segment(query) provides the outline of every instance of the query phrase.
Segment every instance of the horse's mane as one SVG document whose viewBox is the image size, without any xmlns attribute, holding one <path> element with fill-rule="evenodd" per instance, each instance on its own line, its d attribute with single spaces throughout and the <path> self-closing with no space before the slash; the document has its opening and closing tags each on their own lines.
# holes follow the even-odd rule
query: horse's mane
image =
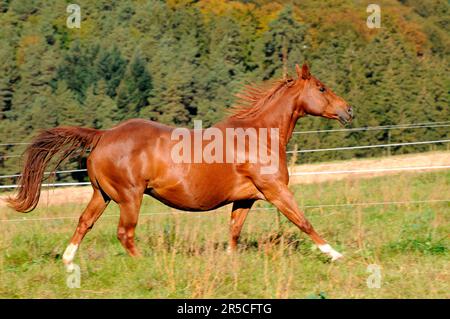
<svg viewBox="0 0 450 319">
<path fill-rule="evenodd" d="M 289 85 L 288 84 L 293 80 L 289 79 L 283 79 L 274 81 L 260 85 L 251 84 L 245 85 L 241 91 L 237 95 L 236 93 L 237 100 L 236 104 L 231 107 L 228 111 L 231 117 L 240 118 L 244 118 L 257 113 L 276 95 Z"/>
</svg>

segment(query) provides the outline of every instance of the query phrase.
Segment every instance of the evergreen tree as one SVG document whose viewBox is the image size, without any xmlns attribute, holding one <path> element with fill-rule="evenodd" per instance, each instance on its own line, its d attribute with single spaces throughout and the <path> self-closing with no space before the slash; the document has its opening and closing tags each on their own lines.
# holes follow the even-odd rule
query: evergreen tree
<svg viewBox="0 0 450 319">
<path fill-rule="evenodd" d="M 264 80 L 270 79 L 276 76 L 281 76 L 285 67 L 288 70 L 299 61 L 305 60 L 305 51 L 309 46 L 306 40 L 306 26 L 300 23 L 294 18 L 292 6 L 286 6 L 281 12 L 278 17 L 269 24 L 269 29 L 262 38 L 261 46 L 263 55 L 258 60 L 262 61 L 260 66 L 261 70 L 261 74 Z"/>
<path fill-rule="evenodd" d="M 1 0 L 0 3 L 0 13 L 4 13 L 8 11 L 9 7 L 9 4 L 10 0 Z"/>
<path fill-rule="evenodd" d="M 119 117 L 122 119 L 136 117 L 142 108 L 148 105 L 148 98 L 153 87 L 151 77 L 146 67 L 146 65 L 139 52 L 136 53 L 128 66 L 123 79 L 118 88 L 117 104 L 119 112 Z"/>
<path fill-rule="evenodd" d="M 0 120 L 4 118 L 6 112 L 11 110 L 12 104 L 12 100 L 14 89 L 13 87 L 15 82 L 17 82 L 18 78 L 18 74 L 16 66 L 14 62 L 14 53 L 12 49 L 8 47 L 7 41 L 2 41 L 0 44 L 0 109 Z"/>
<path fill-rule="evenodd" d="M 71 48 L 64 57 L 63 61 L 58 70 L 58 80 L 62 80 L 66 82 L 68 87 L 76 94 L 78 101 L 83 101 L 87 88 L 98 80 L 98 73 L 96 72 L 95 63 L 99 50 L 99 45 L 88 46 L 84 49 L 78 41 L 73 44 Z"/>
<path fill-rule="evenodd" d="M 60 115 L 61 110 L 55 102 L 55 97 L 49 87 L 47 90 L 35 98 L 32 102 L 27 117 L 25 117 L 26 120 L 22 123 L 22 127 L 26 129 L 27 132 L 32 132 L 37 130 L 50 128 L 58 126 L 60 123 L 58 119 Z"/>
<path fill-rule="evenodd" d="M 120 52 L 115 45 L 111 50 L 107 51 L 102 51 L 99 55 L 98 60 L 96 64 L 98 69 L 98 78 L 103 78 L 106 82 L 106 93 L 109 97 L 113 98 L 117 95 L 116 90 L 120 83 L 122 78 L 123 78 L 127 63 L 125 59 L 123 59 Z"/>
<path fill-rule="evenodd" d="M 148 99 L 148 105 L 141 110 L 140 117 L 147 118 L 169 124 L 177 123 L 178 124 L 185 124 L 189 122 L 189 114 L 183 103 L 183 89 L 191 83 L 191 76 L 188 70 L 191 66 L 188 64 L 179 65 L 179 62 L 170 58 L 174 56 L 174 49 L 170 43 L 174 40 L 169 35 L 161 39 L 160 45 L 164 47 L 164 50 L 161 49 L 153 58 L 150 65 L 151 65 L 153 79 L 153 89 Z M 165 65 L 168 66 L 163 70 L 152 66 Z"/>
<path fill-rule="evenodd" d="M 152 56 L 149 64 L 149 68 L 152 74 L 154 89 L 150 97 L 148 106 L 141 111 L 141 116 L 170 123 L 183 124 L 185 125 L 189 123 L 191 118 L 197 114 L 198 110 L 198 102 L 197 97 L 200 93 L 201 87 L 201 80 L 194 75 L 200 74 L 200 62 L 205 54 L 206 49 L 204 47 L 205 40 L 202 35 L 202 25 L 199 19 L 197 10 L 185 10 L 181 9 L 168 17 L 173 29 L 162 34 L 160 39 L 157 44 L 157 52 Z M 164 70 L 159 66 L 165 65 Z"/>
<path fill-rule="evenodd" d="M 239 26 L 236 22 L 229 18 L 224 17 L 212 23 L 214 30 L 211 35 L 208 58 L 204 63 L 205 68 L 200 71 L 201 76 L 197 79 L 200 85 L 201 95 L 197 100 L 199 116 L 204 120 L 206 125 L 210 125 L 220 120 L 225 110 L 233 104 L 234 98 L 233 94 L 237 91 L 244 81 L 245 73 L 245 66 L 243 48 L 244 44 L 241 38 Z"/>
<path fill-rule="evenodd" d="M 15 86 L 10 115 L 12 119 L 16 119 L 27 112 L 30 104 L 34 99 L 42 93 L 46 92 L 50 89 L 56 75 L 55 64 L 57 61 L 55 50 L 47 44 L 43 38 L 33 35 L 29 35 L 23 39 L 18 52 L 18 71 L 20 74 L 20 79 Z"/>
<path fill-rule="evenodd" d="M 57 116 L 57 124 L 71 126 L 71 125 L 78 126 L 83 126 L 87 124 L 87 114 L 84 107 L 78 101 L 75 94 L 70 90 L 68 86 L 64 81 L 60 81 L 52 97 L 51 104 L 56 108 Z"/>
<path fill-rule="evenodd" d="M 84 108 L 88 117 L 88 125 L 100 129 L 105 129 L 110 128 L 116 124 L 117 116 L 117 107 L 115 101 L 106 94 L 107 90 L 107 84 L 103 81 L 99 81 L 94 87 L 94 85 L 88 88 L 85 101 L 84 102 Z"/>
</svg>

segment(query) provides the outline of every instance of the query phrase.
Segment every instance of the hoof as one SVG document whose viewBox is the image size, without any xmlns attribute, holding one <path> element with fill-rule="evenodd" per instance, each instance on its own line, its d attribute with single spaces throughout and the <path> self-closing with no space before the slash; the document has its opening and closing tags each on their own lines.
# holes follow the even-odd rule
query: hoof
<svg viewBox="0 0 450 319">
<path fill-rule="evenodd" d="M 231 246 L 228 246 L 226 250 L 226 252 L 228 255 L 232 255 L 236 252 L 236 248 L 232 248 Z"/>
<path fill-rule="evenodd" d="M 66 270 L 66 272 L 73 272 L 74 268 L 74 266 L 73 262 L 69 262 L 71 263 L 64 263 Z"/>
<path fill-rule="evenodd" d="M 332 248 L 329 244 L 323 244 L 325 245 L 320 245 L 318 246 L 320 250 L 330 256 L 332 261 L 335 261 L 339 259 L 343 258 L 343 255 L 338 252 Z"/>
<path fill-rule="evenodd" d="M 73 262 L 75 255 L 76 252 L 79 246 L 71 243 L 66 249 L 63 255 L 63 256 L 62 260 L 66 267 L 66 270 L 71 272 L 74 269 Z"/>
<path fill-rule="evenodd" d="M 337 251 L 333 251 L 335 252 L 330 254 L 331 260 L 332 261 L 336 261 L 343 258 L 344 256 L 338 252 Z"/>
</svg>

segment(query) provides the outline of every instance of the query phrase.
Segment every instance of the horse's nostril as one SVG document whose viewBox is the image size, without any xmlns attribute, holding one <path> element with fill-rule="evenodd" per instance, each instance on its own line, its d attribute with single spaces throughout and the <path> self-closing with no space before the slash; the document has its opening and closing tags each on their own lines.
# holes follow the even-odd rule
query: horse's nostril
<svg viewBox="0 0 450 319">
<path fill-rule="evenodd" d="M 353 110 L 351 106 L 348 106 L 348 113 L 351 115 L 353 115 Z"/>
</svg>

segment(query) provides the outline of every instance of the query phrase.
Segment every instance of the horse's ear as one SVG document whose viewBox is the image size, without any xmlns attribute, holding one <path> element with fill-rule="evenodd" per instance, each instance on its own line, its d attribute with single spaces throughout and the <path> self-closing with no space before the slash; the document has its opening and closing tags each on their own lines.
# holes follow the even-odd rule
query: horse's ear
<svg viewBox="0 0 450 319">
<path fill-rule="evenodd" d="M 302 67 L 300 70 L 300 68 L 297 63 L 296 65 L 296 69 L 298 77 L 303 79 L 308 80 L 311 78 L 311 74 L 308 66 L 306 62 L 305 62 Z"/>
<path fill-rule="evenodd" d="M 301 78 L 302 77 L 302 73 L 301 69 L 298 64 L 295 65 L 296 71 L 298 78 Z"/>
</svg>

